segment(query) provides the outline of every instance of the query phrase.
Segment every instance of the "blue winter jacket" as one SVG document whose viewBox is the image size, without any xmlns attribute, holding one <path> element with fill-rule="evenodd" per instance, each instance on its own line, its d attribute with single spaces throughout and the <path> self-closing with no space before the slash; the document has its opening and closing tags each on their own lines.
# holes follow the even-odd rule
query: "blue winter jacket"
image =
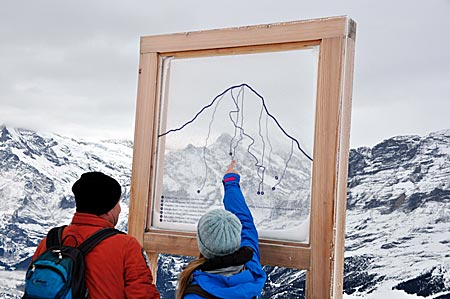
<svg viewBox="0 0 450 299">
<path fill-rule="evenodd" d="M 223 181 L 225 192 L 223 201 L 225 209 L 236 215 L 240 220 L 242 224 L 241 243 L 241 247 L 248 246 L 252 248 L 254 252 L 253 257 L 249 262 L 245 263 L 245 270 L 239 273 L 228 277 L 218 274 L 212 274 L 196 270 L 193 273 L 193 279 L 192 283 L 199 284 L 202 289 L 217 297 L 227 299 L 242 299 L 261 298 L 261 292 L 264 286 L 266 279 L 266 273 L 264 272 L 260 263 L 260 255 L 258 243 L 258 234 L 250 211 L 247 205 L 239 186 L 240 176 L 234 173 L 229 173 L 224 176 Z M 194 294 L 187 294 L 182 298 L 187 299 L 198 299 L 204 297 Z"/>
</svg>

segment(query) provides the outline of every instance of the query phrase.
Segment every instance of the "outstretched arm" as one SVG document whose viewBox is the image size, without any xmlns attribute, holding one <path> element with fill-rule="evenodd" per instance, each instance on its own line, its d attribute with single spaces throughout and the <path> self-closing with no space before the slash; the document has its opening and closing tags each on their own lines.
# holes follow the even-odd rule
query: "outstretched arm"
<svg viewBox="0 0 450 299">
<path fill-rule="evenodd" d="M 248 246 L 253 249 L 259 260 L 258 235 L 252 215 L 247 205 L 244 197 L 241 191 L 239 183 L 240 183 L 240 176 L 234 168 L 237 161 L 233 160 L 226 171 L 223 179 L 224 189 L 224 200 L 223 200 L 225 209 L 236 215 L 240 220 L 242 224 L 241 242 L 241 246 Z"/>
</svg>

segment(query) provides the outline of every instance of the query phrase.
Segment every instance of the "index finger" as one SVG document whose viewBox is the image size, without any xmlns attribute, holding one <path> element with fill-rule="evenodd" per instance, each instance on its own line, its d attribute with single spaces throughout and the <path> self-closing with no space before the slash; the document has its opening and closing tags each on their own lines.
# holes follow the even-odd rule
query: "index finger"
<svg viewBox="0 0 450 299">
<path fill-rule="evenodd" d="M 236 161 L 234 160 L 233 159 L 227 169 L 227 172 L 235 170 L 234 169 L 234 168 Z"/>
</svg>

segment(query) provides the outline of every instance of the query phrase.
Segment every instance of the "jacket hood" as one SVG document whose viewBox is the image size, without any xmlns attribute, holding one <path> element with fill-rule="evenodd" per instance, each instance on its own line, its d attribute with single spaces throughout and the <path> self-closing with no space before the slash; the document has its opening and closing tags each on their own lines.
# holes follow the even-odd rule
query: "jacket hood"
<svg viewBox="0 0 450 299">
<path fill-rule="evenodd" d="M 225 298 L 246 299 L 255 298 L 256 296 L 260 296 L 261 292 L 266 280 L 266 275 L 259 265 L 259 272 L 258 267 L 254 267 L 251 261 L 245 264 L 247 269 L 241 272 L 228 277 L 218 274 L 213 274 L 196 270 L 194 273 L 194 282 L 199 284 L 202 289 L 218 297 Z"/>
</svg>

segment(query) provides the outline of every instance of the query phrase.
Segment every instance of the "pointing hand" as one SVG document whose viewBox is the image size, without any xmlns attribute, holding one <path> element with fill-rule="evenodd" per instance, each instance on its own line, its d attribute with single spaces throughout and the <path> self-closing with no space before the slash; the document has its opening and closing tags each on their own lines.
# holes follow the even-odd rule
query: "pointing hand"
<svg viewBox="0 0 450 299">
<path fill-rule="evenodd" d="M 232 160 L 225 173 L 225 174 L 232 173 L 239 174 L 237 170 L 234 169 L 236 162 L 235 160 Z"/>
</svg>

